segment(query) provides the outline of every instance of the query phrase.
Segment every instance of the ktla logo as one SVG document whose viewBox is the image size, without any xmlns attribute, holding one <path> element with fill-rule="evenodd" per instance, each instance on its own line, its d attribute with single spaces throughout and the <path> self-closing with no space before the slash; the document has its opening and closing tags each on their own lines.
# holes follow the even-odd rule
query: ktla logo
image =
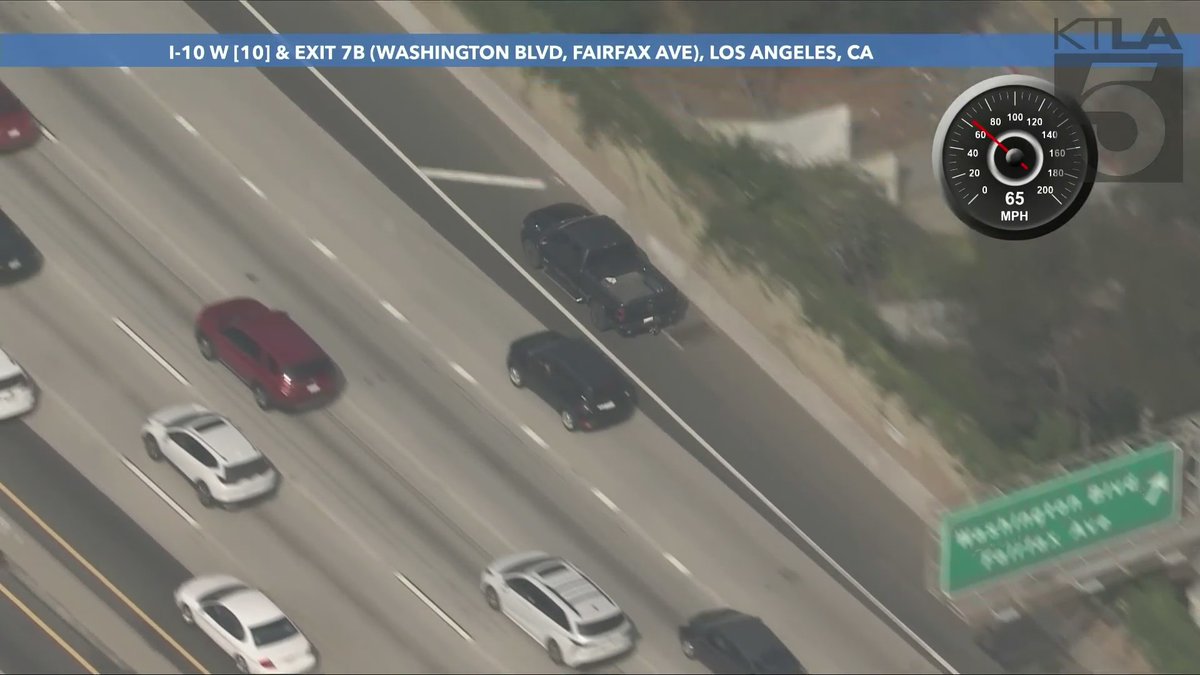
<svg viewBox="0 0 1200 675">
<path fill-rule="evenodd" d="M 1122 18 L 1079 18 L 1065 23 L 1056 18 L 1054 29 L 1054 81 L 1060 94 L 1074 97 L 1088 115 L 1095 129 L 1099 152 L 1098 181 L 1113 182 L 1162 183 L 1181 182 L 1183 169 L 1183 53 L 1181 44 L 1166 18 L 1151 18 L 1140 39 L 1128 39 Z"/>
</svg>

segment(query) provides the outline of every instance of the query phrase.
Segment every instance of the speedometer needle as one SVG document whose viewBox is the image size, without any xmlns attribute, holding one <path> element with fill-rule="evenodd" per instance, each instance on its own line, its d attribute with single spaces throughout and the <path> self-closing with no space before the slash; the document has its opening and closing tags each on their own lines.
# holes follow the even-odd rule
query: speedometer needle
<svg viewBox="0 0 1200 675">
<path fill-rule="evenodd" d="M 1009 153 L 1009 149 L 1004 144 L 999 141 L 983 126 L 977 120 L 972 120 L 972 124 L 981 131 L 1007 155 Z M 1029 167 L 1022 161 L 1020 165 L 1024 170 L 1029 171 Z"/>
</svg>

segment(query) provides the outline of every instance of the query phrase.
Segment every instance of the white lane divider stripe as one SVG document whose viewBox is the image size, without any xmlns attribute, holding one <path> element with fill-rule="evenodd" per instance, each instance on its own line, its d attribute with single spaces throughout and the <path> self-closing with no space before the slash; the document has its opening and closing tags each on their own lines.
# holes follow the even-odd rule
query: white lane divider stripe
<svg viewBox="0 0 1200 675">
<path fill-rule="evenodd" d="M 466 369 L 456 362 L 452 361 L 450 363 L 451 368 L 463 379 L 472 384 L 477 384 L 477 381 Z"/>
<path fill-rule="evenodd" d="M 188 380 L 124 322 L 119 317 L 111 317 L 114 324 L 124 333 L 179 382 L 185 386 L 191 386 Z"/>
<path fill-rule="evenodd" d="M 600 490 L 597 488 L 591 488 L 591 491 L 595 497 L 609 509 L 614 512 L 620 512 L 620 509 L 613 500 Z"/>
<path fill-rule="evenodd" d="M 122 455 L 121 460 L 125 467 L 130 471 L 174 511 L 190 525 L 197 530 L 201 529 L 200 524 L 184 509 L 135 465 L 127 458 Z"/>
<path fill-rule="evenodd" d="M 691 577 L 692 575 L 691 571 L 680 561 L 670 553 L 664 552 L 663 557 L 678 570 L 685 575 Z"/>
<path fill-rule="evenodd" d="M 337 257 L 330 248 L 320 241 L 314 238 L 309 241 L 315 248 L 328 258 L 335 261 Z"/>
<path fill-rule="evenodd" d="M 466 631 L 415 585 L 409 579 L 399 572 L 395 571 L 393 576 L 404 585 L 465 641 L 470 642 L 474 641 L 471 635 Z"/>
<path fill-rule="evenodd" d="M 429 179 L 436 180 L 521 189 L 538 190 L 543 190 L 547 188 L 546 183 L 540 179 L 483 173 L 446 169 L 419 167 L 419 170 Z"/>
<path fill-rule="evenodd" d="M 529 426 L 521 423 L 521 430 L 534 441 L 539 446 L 544 449 L 549 449 L 549 444 Z"/>
<path fill-rule="evenodd" d="M 384 300 L 380 301 L 382 307 L 392 316 L 403 323 L 408 323 L 408 318 L 389 302 Z"/>
<path fill-rule="evenodd" d="M 193 135 L 198 135 L 198 131 L 186 118 L 179 114 L 174 114 L 175 120 L 189 133 Z"/>
</svg>

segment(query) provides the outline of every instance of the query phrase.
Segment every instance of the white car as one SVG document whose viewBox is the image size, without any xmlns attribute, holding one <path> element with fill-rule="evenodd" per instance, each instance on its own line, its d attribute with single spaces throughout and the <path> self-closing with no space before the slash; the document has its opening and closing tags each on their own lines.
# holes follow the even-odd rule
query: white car
<svg viewBox="0 0 1200 675">
<path fill-rule="evenodd" d="M 24 369 L 8 356 L 4 351 L 0 349 L 0 421 L 15 418 L 30 412 L 36 406 L 37 398 L 34 386 Z"/>
<path fill-rule="evenodd" d="M 184 622 L 196 626 L 214 641 L 216 645 L 232 657 L 240 673 L 308 673 L 316 667 L 317 656 L 310 642 L 300 631 L 266 595 L 230 575 L 206 575 L 196 577 L 182 584 L 174 594 L 174 600 Z"/>
<path fill-rule="evenodd" d="M 167 407 L 152 414 L 142 428 L 142 438 L 147 454 L 155 461 L 167 460 L 186 478 L 196 491 L 202 505 L 210 507 L 216 504 L 229 505 L 266 495 L 277 486 L 278 474 L 267 460 L 228 419 L 198 404 L 184 404 Z"/>
<path fill-rule="evenodd" d="M 500 558 L 487 567 L 482 574 L 481 589 L 489 606 L 508 617 L 545 649 L 553 663 L 572 667 L 609 659 L 630 651 L 635 645 L 636 629 L 618 606 L 586 576 L 567 561 L 539 551 L 530 551 Z"/>
</svg>

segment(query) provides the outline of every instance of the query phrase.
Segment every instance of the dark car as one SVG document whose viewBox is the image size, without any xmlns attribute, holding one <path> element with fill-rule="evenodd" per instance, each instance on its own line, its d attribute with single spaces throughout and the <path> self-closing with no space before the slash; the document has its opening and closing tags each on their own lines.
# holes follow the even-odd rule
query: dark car
<svg viewBox="0 0 1200 675">
<path fill-rule="evenodd" d="M 808 673 L 797 659 L 770 629 L 758 618 L 730 609 L 719 609 L 700 613 L 678 631 L 684 656 L 698 661 L 715 674 L 803 674 Z"/>
<path fill-rule="evenodd" d="M 623 336 L 646 332 L 656 333 L 681 318 L 684 304 L 679 292 L 651 262 L 628 233 L 609 217 L 595 214 L 578 204 L 559 203 L 534 211 L 525 218 L 521 233 L 522 247 L 526 262 L 532 269 L 541 269 L 577 302 L 588 304 L 592 325 L 600 331 L 616 328 Z"/>
<path fill-rule="evenodd" d="M 275 407 L 295 409 L 322 402 L 337 392 L 339 377 L 335 364 L 316 342 L 284 312 L 270 309 L 257 300 L 246 298 L 236 298 L 205 307 L 198 315 L 195 325 L 195 336 L 200 351 L 205 360 L 219 360 L 252 389 L 256 403 L 264 410 Z"/>
<path fill-rule="evenodd" d="M 549 331 L 520 338 L 511 345 L 507 360 L 509 379 L 515 387 L 531 389 L 558 412 L 563 426 L 570 431 L 598 429 L 622 420 L 631 415 L 636 404 L 633 388 L 621 371 L 589 343 Z"/>
<path fill-rule="evenodd" d="M 42 261 L 40 252 L 8 215 L 0 211 L 0 283 L 17 281 L 29 277 L 40 268 Z"/>
<path fill-rule="evenodd" d="M 40 138 L 40 131 L 33 116 L 20 100 L 5 86 L 0 82 L 0 151 L 11 151 L 26 147 Z"/>
</svg>

